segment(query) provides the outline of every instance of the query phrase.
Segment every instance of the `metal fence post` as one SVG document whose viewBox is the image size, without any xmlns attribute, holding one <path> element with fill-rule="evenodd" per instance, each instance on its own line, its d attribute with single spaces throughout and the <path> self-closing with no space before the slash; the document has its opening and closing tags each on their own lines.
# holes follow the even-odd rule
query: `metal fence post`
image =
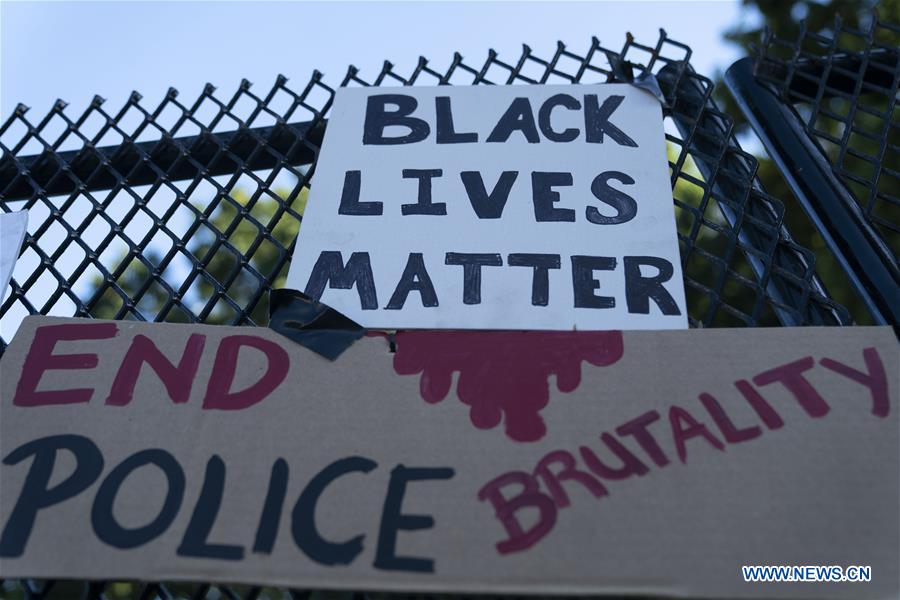
<svg viewBox="0 0 900 600">
<path fill-rule="evenodd" d="M 832 170 L 822 151 L 808 135 L 794 109 L 779 100 L 774 92 L 754 78 L 752 58 L 744 58 L 733 64 L 726 73 L 725 81 L 754 130 L 781 171 L 871 313 L 876 323 L 897 325 L 900 321 L 900 273 L 889 248 L 874 230 L 853 198 Z"/>
<path fill-rule="evenodd" d="M 672 118 L 681 135 L 699 150 L 693 156 L 699 170 L 711 186 L 712 194 L 732 202 L 720 202 L 719 207 L 728 223 L 734 230 L 743 248 L 761 248 L 767 245 L 766 239 L 751 228 L 743 226 L 743 212 L 753 213 L 779 229 L 779 239 L 791 240 L 790 234 L 780 221 L 781 217 L 772 206 L 764 202 L 755 202 L 750 196 L 754 190 L 762 192 L 762 187 L 755 179 L 755 160 L 741 155 L 736 145 L 733 152 L 728 152 L 726 146 L 733 144 L 731 119 L 718 111 L 708 96 L 708 92 L 688 64 L 683 67 L 684 73 L 673 63 L 661 69 L 658 78 L 664 93 L 692 106 L 705 109 L 700 117 L 695 119 L 684 113 L 674 112 Z M 781 305 L 794 307 L 802 305 L 802 290 L 793 289 L 783 281 L 766 276 L 772 265 L 786 266 L 789 261 L 793 267 L 809 268 L 806 258 L 799 253 L 774 253 L 766 259 L 746 250 L 745 255 L 756 276 L 766 287 L 767 293 Z M 798 315 L 796 311 L 776 306 L 775 311 L 783 326 L 795 326 L 807 323 L 818 325 L 848 324 L 845 318 L 837 312 L 821 306 L 812 306 L 809 315 Z M 809 282 L 821 295 L 827 296 L 824 286 L 814 273 Z M 740 182 L 731 177 L 716 177 L 720 169 L 739 175 Z"/>
</svg>

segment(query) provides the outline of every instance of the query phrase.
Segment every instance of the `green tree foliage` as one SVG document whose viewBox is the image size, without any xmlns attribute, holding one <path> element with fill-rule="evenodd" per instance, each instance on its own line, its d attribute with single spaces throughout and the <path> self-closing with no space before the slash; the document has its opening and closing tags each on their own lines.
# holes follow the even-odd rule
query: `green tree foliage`
<svg viewBox="0 0 900 600">
<path fill-rule="evenodd" d="M 196 267 L 194 276 L 189 278 L 172 263 L 163 264 L 163 251 L 152 245 L 143 255 L 145 262 L 133 257 L 116 282 L 122 293 L 108 286 L 90 313 L 97 318 L 133 318 L 130 312 L 139 312 L 144 319 L 174 322 L 189 322 L 188 314 L 177 304 L 169 302 L 173 292 L 154 280 L 160 277 L 174 293 L 186 288 L 181 300 L 207 323 L 222 324 L 239 322 L 239 316 L 230 298 L 240 307 L 258 298 L 250 316 L 255 324 L 266 324 L 268 305 L 262 281 L 272 281 L 272 288 L 283 287 L 287 273 L 287 263 L 282 259 L 298 234 L 300 221 L 283 207 L 291 206 L 293 212 L 302 215 L 308 197 L 308 187 L 297 190 L 281 189 L 251 196 L 244 190 L 238 189 L 219 201 L 211 211 L 205 202 L 197 202 L 194 209 L 207 215 L 206 220 L 188 240 L 186 249 Z M 129 311 L 125 299 L 138 299 L 133 310 Z M 262 233 L 268 228 L 277 244 Z M 103 283 L 99 277 L 95 282 L 95 289 Z"/>
<path fill-rule="evenodd" d="M 286 266 L 279 269 L 280 253 L 278 246 L 260 236 L 261 227 L 271 227 L 273 238 L 284 248 L 289 248 L 299 230 L 299 221 L 280 207 L 290 204 L 291 189 L 275 190 L 274 195 L 263 194 L 255 201 L 242 189 L 233 192 L 210 212 L 205 202 L 197 202 L 194 208 L 199 212 L 209 211 L 208 219 L 187 242 L 186 248 L 203 272 L 185 281 L 187 274 L 164 262 L 164 249 L 151 245 L 140 257 L 125 255 L 116 263 L 129 262 L 115 282 L 118 290 L 96 278 L 93 288 L 105 290 L 90 312 L 94 317 L 109 319 L 133 318 L 136 311 L 145 319 L 172 322 L 190 322 L 189 316 L 178 304 L 170 301 L 173 292 L 186 288 L 183 302 L 206 323 L 220 324 L 235 323 L 236 314 L 232 305 L 222 298 L 223 283 L 226 296 L 243 305 L 260 293 L 260 280 L 272 280 L 272 288 L 283 287 L 286 277 Z M 690 211 L 676 206 L 676 221 L 679 235 L 694 239 L 695 245 L 716 256 L 725 256 L 727 239 L 708 226 L 699 226 Z M 702 176 L 690 156 L 686 156 L 681 167 L 682 176 L 675 182 L 674 195 L 679 204 L 699 210 L 704 203 L 703 188 L 689 180 L 702 181 Z M 709 287 L 713 287 L 723 274 L 709 260 L 691 261 L 686 270 L 692 280 Z M 689 288 L 691 315 L 702 319 L 711 304 L 708 296 Z M 736 289 L 731 293 L 726 289 L 727 302 L 750 314 L 754 297 Z M 251 312 L 253 323 L 264 324 L 267 320 L 267 303 L 264 295 Z M 725 227 L 725 220 L 710 200 L 703 214 L 708 222 Z M 308 188 L 302 188 L 293 203 L 294 211 L 302 215 L 308 197 Z M 668 159 L 672 166 L 679 162 L 680 147 L 670 143 L 668 147 Z M 732 261 L 731 267 L 747 278 L 753 277 L 747 265 Z M 212 298 L 219 298 L 210 312 L 203 312 Z M 248 256 L 248 265 L 241 267 L 241 256 Z M 716 324 L 729 325 L 723 314 Z M 241 218 L 241 211 L 246 211 L 251 218 Z M 762 324 L 776 324 L 771 318 Z M 225 236 L 227 243 L 216 241 Z"/>
<path fill-rule="evenodd" d="M 208 212 L 208 219 L 189 240 L 186 248 L 206 274 L 196 274 L 185 283 L 188 273 L 162 261 L 168 249 L 148 248 L 141 260 L 133 257 L 116 282 L 122 293 L 108 287 L 91 311 L 94 316 L 105 318 L 129 318 L 129 312 L 139 312 L 144 318 L 180 322 L 189 320 L 183 309 L 170 303 L 170 291 L 149 276 L 156 270 L 174 291 L 185 289 L 180 301 L 209 323 L 231 323 L 239 317 L 229 299 L 240 305 L 256 299 L 250 318 L 257 324 L 266 322 L 267 302 L 260 289 L 260 278 L 272 279 L 272 287 L 282 287 L 287 269 L 278 267 L 282 250 L 260 234 L 260 226 L 269 226 L 281 247 L 289 248 L 299 229 L 299 222 L 280 207 L 295 193 L 294 210 L 302 213 L 308 190 L 276 190 L 277 200 L 269 191 L 248 196 L 248 190 L 236 189 L 210 212 L 207 198 L 196 198 L 195 209 Z M 871 21 L 873 6 L 870 1 L 848 0 L 813 1 L 805 0 L 743 0 L 743 18 L 723 36 L 750 55 L 767 27 L 781 39 L 797 39 L 803 19 L 807 30 L 829 37 L 839 14 L 846 28 L 866 29 Z M 831 294 L 849 309 L 857 322 L 868 323 L 868 314 L 773 162 L 759 149 L 759 176 L 768 192 L 785 203 L 785 222 L 797 242 L 816 253 L 817 270 Z M 679 234 L 695 238 L 695 246 L 716 257 L 727 255 L 727 237 L 716 233 L 716 224 L 725 224 L 713 198 L 703 198 L 702 178 L 688 156 L 683 171 L 701 185 L 679 177 L 673 194 L 680 204 L 699 210 L 675 209 Z M 723 278 L 720 265 L 703 260 L 703 252 L 694 252 L 684 270 L 691 280 L 710 287 L 723 280 L 726 286 L 719 291 L 729 304 L 748 314 L 752 312 L 755 292 L 741 283 L 741 277 L 754 278 L 747 263 L 739 256 L 733 256 L 728 266 L 738 277 Z M 738 123 L 740 131 L 748 131 L 741 113 L 719 76 L 716 88 L 717 101 Z M 691 286 L 686 290 L 693 317 L 703 318 L 711 304 L 707 294 Z M 877 9 L 882 21 L 900 22 L 900 0 L 883 0 Z M 850 146 L 868 155 L 877 154 L 878 143 L 851 132 Z M 857 113 L 853 119 L 854 127 L 872 132 L 885 125 L 873 116 Z M 866 180 L 873 177 L 871 164 L 845 157 L 845 167 Z M 882 173 L 876 190 L 900 197 L 900 181 Z M 816 120 L 815 126 L 840 138 L 846 127 L 840 121 Z M 900 223 L 900 216 L 888 202 L 879 202 L 880 216 L 893 223 Z M 861 37 L 844 34 L 839 39 L 841 47 L 856 51 L 864 45 Z M 888 152 L 882 159 L 883 167 L 900 173 L 900 153 Z M 846 100 L 831 99 L 827 108 L 839 115 L 847 115 L 852 108 Z M 853 182 L 849 184 L 859 201 L 866 202 L 870 188 Z M 714 321 L 717 325 L 738 324 L 719 310 Z M 879 42 L 896 48 L 898 41 L 882 31 Z M 900 128 L 893 122 L 891 144 L 900 145 Z M 822 142 L 834 162 L 840 147 Z M 885 232 L 894 250 L 898 252 L 898 235 Z M 763 315 L 760 324 L 776 324 L 770 311 Z M 678 148 L 670 147 L 669 162 L 678 162 Z M 215 231 L 224 233 L 228 243 L 221 243 Z M 127 306 L 127 298 L 138 298 L 135 307 Z M 695 215 L 701 212 L 706 222 L 699 222 Z"/>
<path fill-rule="evenodd" d="M 743 14 L 739 23 L 724 34 L 725 39 L 740 46 L 750 56 L 760 44 L 767 27 L 777 38 L 790 41 L 797 40 L 803 29 L 832 39 L 837 16 L 842 20 L 844 30 L 868 30 L 875 10 L 883 22 L 900 23 L 900 0 L 884 0 L 880 2 L 849 0 L 812 1 L 808 0 L 743 0 Z M 785 203 L 785 221 L 795 240 L 816 253 L 817 271 L 831 294 L 849 309 L 855 320 L 862 324 L 871 323 L 871 318 L 843 272 L 799 204 L 777 166 L 760 150 L 758 175 L 767 191 Z M 879 143 L 854 129 L 878 135 L 888 126 L 889 143 L 900 146 L 900 132 L 895 113 L 892 124 L 860 111 L 848 117 L 855 108 L 849 101 L 839 98 L 824 100 L 824 108 L 853 124 L 849 131 L 844 123 L 813 112 L 802 104 L 797 106 L 798 112 L 817 129 L 841 140 L 846 133 L 849 147 L 861 154 L 878 157 Z M 852 193 L 864 207 L 871 201 L 871 189 L 900 198 L 900 180 L 885 171 L 900 172 L 900 153 L 887 151 L 880 159 L 882 170 L 878 179 L 871 163 L 849 154 L 844 157 L 843 167 L 854 175 L 872 183 L 865 185 L 845 179 Z M 716 87 L 716 99 L 727 113 L 735 118 L 739 132 L 749 132 L 745 119 L 727 89 L 720 73 Z M 874 215 L 895 224 L 900 223 L 900 208 L 876 198 Z M 844 32 L 838 38 L 839 48 L 858 52 L 866 46 L 863 37 Z M 887 48 L 900 46 L 900 36 L 880 28 L 875 39 Z M 818 139 L 833 165 L 839 161 L 840 146 L 824 140 Z M 897 255 L 900 250 L 900 236 L 881 226 L 880 231 Z M 872 96 L 862 100 L 870 109 L 886 111 L 888 99 Z M 802 49 L 812 55 L 821 55 L 827 51 L 808 38 Z M 791 49 L 775 49 L 776 57 L 789 59 Z"/>
</svg>

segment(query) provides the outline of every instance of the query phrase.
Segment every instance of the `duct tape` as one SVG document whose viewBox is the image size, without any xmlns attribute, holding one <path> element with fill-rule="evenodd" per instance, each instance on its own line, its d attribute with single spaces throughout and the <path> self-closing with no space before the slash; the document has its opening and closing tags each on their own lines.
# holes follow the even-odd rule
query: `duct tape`
<svg viewBox="0 0 900 600">
<path fill-rule="evenodd" d="M 336 359 L 356 341 L 364 336 L 366 331 L 361 325 L 334 309 L 297 290 L 289 289 L 277 289 L 270 292 L 270 313 L 269 328 L 300 345 L 332 361 Z"/>
<path fill-rule="evenodd" d="M 634 74 L 634 64 L 623 60 L 618 54 L 607 53 L 607 57 L 610 65 L 613 77 L 616 82 L 627 83 L 650 94 L 659 101 L 663 108 L 670 108 L 669 104 L 663 92 L 655 75 L 646 68 L 640 65 L 641 71 L 638 75 Z"/>
</svg>

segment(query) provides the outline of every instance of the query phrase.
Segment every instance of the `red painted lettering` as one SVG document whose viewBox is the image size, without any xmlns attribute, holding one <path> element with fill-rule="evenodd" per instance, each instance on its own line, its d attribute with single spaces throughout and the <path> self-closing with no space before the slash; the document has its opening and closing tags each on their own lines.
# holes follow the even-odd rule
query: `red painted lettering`
<svg viewBox="0 0 900 600">
<path fill-rule="evenodd" d="M 676 405 L 672 405 L 669 410 L 669 418 L 678 456 L 682 463 L 686 463 L 686 451 L 685 442 L 690 439 L 696 437 L 702 437 L 711 445 L 720 451 L 724 451 L 724 445 L 708 430 L 706 426 L 699 422 L 686 410 Z"/>
<path fill-rule="evenodd" d="M 852 380 L 868 388 L 872 397 L 872 414 L 881 417 L 889 416 L 890 404 L 888 389 L 888 381 L 885 369 L 877 351 L 873 346 L 862 350 L 867 373 L 863 372 L 830 358 L 824 358 L 820 361 L 823 366 Z"/>
<path fill-rule="evenodd" d="M 289 356 L 283 348 L 275 343 L 260 337 L 245 335 L 234 335 L 223 338 L 217 352 L 203 405 L 203 409 L 239 410 L 247 408 L 259 402 L 278 387 L 285 378 L 289 369 Z M 266 357 L 268 364 L 266 371 L 254 384 L 242 390 L 230 391 L 237 369 L 239 352 L 242 347 L 250 347 L 261 351 Z"/>
<path fill-rule="evenodd" d="M 549 453 L 540 460 L 535 469 L 535 476 L 541 478 L 549 491 L 557 507 L 561 508 L 568 507 L 570 503 L 569 497 L 560 482 L 565 481 L 575 481 L 582 485 L 596 497 L 600 498 L 608 494 L 606 488 L 595 478 L 591 474 L 577 469 L 575 458 L 567 451 L 560 450 Z M 553 463 L 563 466 L 558 472 L 554 472 L 549 468 Z"/>
<path fill-rule="evenodd" d="M 812 357 L 806 357 L 764 372 L 757 375 L 752 380 L 757 385 L 762 386 L 777 382 L 781 383 L 795 398 L 808 415 L 815 418 L 824 416 L 829 412 L 830 407 L 808 380 L 802 374 L 814 367 L 814 361 Z"/>
<path fill-rule="evenodd" d="M 648 472 L 648 468 L 641 461 L 613 436 L 608 433 L 603 433 L 600 438 L 612 452 L 623 464 L 619 467 L 612 467 L 606 464 L 588 446 L 581 446 L 579 450 L 583 460 L 593 473 L 606 479 L 619 480 L 635 475 L 642 476 Z"/>
<path fill-rule="evenodd" d="M 70 354 L 53 354 L 56 343 L 60 341 L 108 339 L 117 335 L 117 327 L 115 323 L 78 323 L 42 326 L 36 329 L 32 343 L 24 362 L 21 376 L 18 382 L 13 402 L 17 406 L 37 406 L 82 403 L 88 403 L 95 389 L 91 388 L 76 388 L 65 390 L 37 391 L 38 384 L 44 372 L 50 370 L 94 369 L 98 363 L 98 355 L 90 353 Z"/>
<path fill-rule="evenodd" d="M 177 366 L 164 356 L 150 338 L 143 335 L 136 335 L 133 340 L 114 379 L 110 393 L 106 400 L 106 405 L 125 406 L 132 400 L 136 383 L 143 364 L 148 364 L 164 384 L 171 400 L 176 403 L 186 403 L 189 399 L 194 378 L 197 372 L 205 341 L 205 336 L 201 334 L 192 334 L 188 340 L 181 358 Z"/>
<path fill-rule="evenodd" d="M 496 544 L 497 551 L 502 555 L 527 549 L 536 543 L 551 531 L 556 521 L 557 510 L 552 498 L 540 492 L 537 481 L 529 474 L 521 471 L 511 471 L 496 478 L 481 488 L 478 494 L 479 500 L 488 500 L 492 505 L 498 518 L 506 530 L 509 538 Z M 519 510 L 527 507 L 538 508 L 539 518 L 528 530 L 524 530 L 516 515 Z M 511 484 L 519 484 L 523 490 L 515 497 L 508 499 L 504 496 L 501 489 Z"/>
<path fill-rule="evenodd" d="M 648 429 L 650 424 L 660 419 L 659 413 L 655 410 L 651 410 L 617 427 L 615 431 L 620 436 L 632 435 L 649 457 L 659 466 L 663 467 L 669 464 L 669 461 L 665 454 Z"/>
<path fill-rule="evenodd" d="M 741 429 L 736 427 L 719 402 L 711 395 L 707 393 L 700 393 L 699 398 L 706 409 L 721 432 L 726 442 L 734 444 L 754 439 L 762 434 L 761 428 L 757 426 L 753 426 Z"/>
<path fill-rule="evenodd" d="M 780 429 L 785 423 L 774 409 L 756 389 L 747 380 L 738 380 L 734 384 L 743 397 L 744 397 L 766 426 L 771 430 Z"/>
</svg>

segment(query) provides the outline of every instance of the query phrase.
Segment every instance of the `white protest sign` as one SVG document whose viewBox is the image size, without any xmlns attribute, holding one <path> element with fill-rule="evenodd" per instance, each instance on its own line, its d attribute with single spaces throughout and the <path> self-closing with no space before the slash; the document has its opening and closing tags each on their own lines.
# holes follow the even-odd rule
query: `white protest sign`
<svg viewBox="0 0 900 600">
<path fill-rule="evenodd" d="M 27 210 L 9 213 L 0 213 L 0 299 L 5 298 L 6 288 L 10 280 L 25 236 L 28 219 Z"/>
<path fill-rule="evenodd" d="M 684 328 L 688 326 L 660 104 L 651 95 L 622 83 L 601 85 L 448 87 L 385 89 L 372 88 L 340 89 L 336 94 L 286 287 L 302 290 L 368 327 L 579 330 Z"/>
</svg>

